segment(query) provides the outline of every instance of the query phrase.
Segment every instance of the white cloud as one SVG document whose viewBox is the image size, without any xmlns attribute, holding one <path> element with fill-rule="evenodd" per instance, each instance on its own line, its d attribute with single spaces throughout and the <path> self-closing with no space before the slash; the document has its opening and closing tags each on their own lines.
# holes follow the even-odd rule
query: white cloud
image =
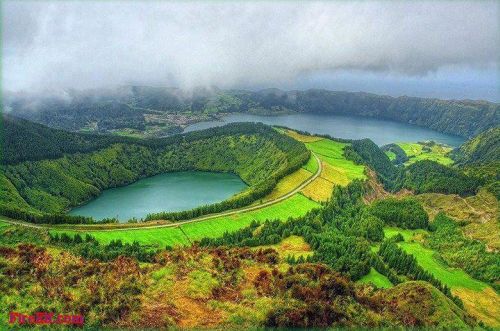
<svg viewBox="0 0 500 331">
<path fill-rule="evenodd" d="M 498 65 L 499 43 L 498 2 L 321 2 L 317 3 L 211 2 L 121 2 L 117 1 L 95 2 L 25 2 L 3 1 L 3 48 L 2 52 L 3 88 L 9 90 L 55 88 L 91 88 L 114 84 L 134 83 L 172 85 L 186 87 L 209 85 L 224 87 L 247 85 L 274 85 L 292 80 L 303 74 L 340 70 L 371 71 L 412 76 L 424 75 L 451 66 L 478 68 Z"/>
</svg>

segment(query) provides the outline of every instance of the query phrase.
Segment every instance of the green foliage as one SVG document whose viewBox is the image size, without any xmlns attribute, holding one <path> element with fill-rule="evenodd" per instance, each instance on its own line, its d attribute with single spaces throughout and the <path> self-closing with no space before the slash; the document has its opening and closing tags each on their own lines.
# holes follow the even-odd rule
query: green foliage
<svg viewBox="0 0 500 331">
<path fill-rule="evenodd" d="M 437 250 L 445 261 L 451 266 L 462 268 L 473 277 L 491 284 L 498 289 L 498 285 L 496 285 L 500 279 L 500 255 L 496 253 L 487 251 L 485 246 L 482 242 L 468 238 L 464 235 L 456 221 L 452 220 L 443 213 L 439 213 L 435 218 L 431 228 L 433 231 L 426 242 L 430 248 Z"/>
<path fill-rule="evenodd" d="M 109 146 L 114 143 L 129 141 L 129 139 L 112 136 L 98 136 L 83 134 L 72 133 L 61 130 L 54 129 L 50 129 L 45 126 L 7 115 L 3 114 L 2 118 L 3 122 L 3 130 L 1 138 L 2 153 L 1 160 L 1 164 L 13 164 L 28 160 L 32 160 L 51 159 L 59 157 L 66 153 L 83 153 L 92 151 Z"/>
<path fill-rule="evenodd" d="M 389 198 L 381 200 L 375 202 L 371 205 L 370 212 L 374 215 L 378 217 L 388 225 L 409 229 L 416 229 L 420 228 L 424 229 L 428 227 L 428 216 L 420 203 L 416 199 L 412 198 L 394 199 L 396 198 Z"/>
<path fill-rule="evenodd" d="M 103 261 L 110 261 L 115 259 L 120 256 L 125 256 L 132 257 L 142 262 L 152 262 L 156 251 L 141 245 L 135 241 L 131 244 L 122 242 L 121 240 L 111 241 L 110 243 L 102 245 L 92 236 L 87 234 L 83 237 L 79 234 L 72 236 L 62 233 L 61 235 L 57 234 L 53 235 L 49 233 L 49 243 L 57 246 L 66 248 L 75 254 L 88 259 L 97 259 Z"/>
<path fill-rule="evenodd" d="M 391 153 L 395 156 L 394 157 L 391 161 L 395 164 L 399 165 L 403 164 L 409 160 L 408 156 L 405 152 L 398 144 L 393 143 L 381 147 L 381 150 L 385 152 L 387 155 L 387 153 Z"/>
<path fill-rule="evenodd" d="M 453 156 L 459 166 L 463 168 L 468 175 L 479 179 L 485 183 L 485 187 L 500 200 L 500 127 L 496 127 L 480 134 L 464 143 L 459 149 L 454 151 Z"/>
<path fill-rule="evenodd" d="M 419 193 L 432 193 L 457 194 L 463 196 L 474 195 L 477 191 L 482 182 L 476 178 L 468 176 L 459 169 L 446 166 L 433 161 L 425 160 L 414 163 L 404 169 L 405 175 L 401 182 L 401 186 Z"/>
<path fill-rule="evenodd" d="M 464 143 L 452 156 L 459 165 L 482 164 L 486 164 L 500 161 L 500 127 L 495 127 L 478 135 Z"/>
<path fill-rule="evenodd" d="M 452 295 L 448 287 L 444 285 L 431 274 L 423 269 L 418 263 L 416 259 L 413 255 L 408 254 L 397 245 L 393 240 L 389 239 L 384 241 L 381 245 L 378 253 L 388 265 L 399 273 L 404 275 L 413 280 L 423 280 L 429 282 L 455 302 L 458 306 L 463 307 L 463 303 L 459 298 Z"/>
<path fill-rule="evenodd" d="M 359 140 L 353 141 L 350 147 L 345 147 L 345 156 L 357 163 L 365 164 L 376 172 L 380 180 L 386 189 L 394 189 L 396 181 L 400 175 L 399 169 L 392 163 L 388 157 L 374 142 L 368 139 Z"/>
<path fill-rule="evenodd" d="M 335 186 L 331 200 L 320 210 L 313 210 L 301 218 L 292 219 L 286 222 L 274 221 L 267 221 L 260 226 L 255 222 L 248 227 L 231 233 L 226 233 L 221 237 L 213 239 L 209 238 L 202 239 L 200 243 L 203 246 L 253 246 L 277 244 L 284 238 L 294 235 L 301 236 L 314 250 L 314 255 L 307 258 L 308 261 L 325 263 L 335 269 L 348 275 L 353 279 L 358 279 L 369 272 L 370 268 L 371 253 L 368 240 L 373 241 L 381 240 L 383 236 L 383 222 L 375 216 L 371 215 L 361 201 L 364 190 L 361 181 L 354 181 L 346 187 Z"/>
</svg>

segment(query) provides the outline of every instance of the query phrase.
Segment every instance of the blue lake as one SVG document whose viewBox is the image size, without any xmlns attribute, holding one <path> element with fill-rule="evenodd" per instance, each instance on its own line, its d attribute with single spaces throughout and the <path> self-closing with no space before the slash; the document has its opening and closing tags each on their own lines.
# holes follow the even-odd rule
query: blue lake
<svg viewBox="0 0 500 331">
<path fill-rule="evenodd" d="M 222 121 L 218 121 L 200 122 L 189 126 L 184 130 L 186 132 L 204 129 L 216 126 L 220 126 L 232 122 L 260 122 L 270 125 L 279 125 L 307 132 L 321 134 L 327 134 L 333 137 L 352 139 L 356 139 L 369 138 L 379 145 L 383 145 L 395 142 L 415 142 L 428 140 L 432 140 L 452 146 L 457 147 L 465 141 L 463 137 L 442 133 L 429 129 L 417 126 L 392 121 L 375 119 L 363 117 L 345 116 L 326 114 L 318 114 L 309 113 L 305 114 L 292 114 L 272 116 L 268 116 L 245 114 L 232 114 L 224 117 Z"/>
</svg>

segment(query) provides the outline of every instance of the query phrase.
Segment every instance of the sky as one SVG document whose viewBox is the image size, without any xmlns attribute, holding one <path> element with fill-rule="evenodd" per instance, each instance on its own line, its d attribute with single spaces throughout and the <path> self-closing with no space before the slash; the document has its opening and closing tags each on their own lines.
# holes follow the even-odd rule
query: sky
<svg viewBox="0 0 500 331">
<path fill-rule="evenodd" d="M 408 2 L 404 1 L 320 2 L 227 2 L 81 1 L 21 1 L 3 0 L 2 5 L 2 91 L 23 92 L 97 88 L 130 84 L 180 87 L 186 89 L 202 86 L 257 89 L 272 87 L 287 89 L 325 88 L 334 90 L 363 91 L 381 94 L 422 96 L 450 99 L 483 99 L 500 102 L 499 68 L 500 44 L 499 1 L 458 1 Z"/>
</svg>

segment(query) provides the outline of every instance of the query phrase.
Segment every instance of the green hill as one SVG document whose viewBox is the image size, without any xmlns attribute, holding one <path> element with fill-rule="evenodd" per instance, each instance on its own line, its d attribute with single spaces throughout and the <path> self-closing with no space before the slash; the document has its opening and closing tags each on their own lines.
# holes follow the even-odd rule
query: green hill
<svg viewBox="0 0 500 331">
<path fill-rule="evenodd" d="M 454 154 L 454 158 L 458 164 L 462 165 L 481 164 L 486 164 L 496 162 L 500 162 L 500 126 L 489 130 L 478 135 L 464 143 Z"/>
<path fill-rule="evenodd" d="M 484 182 L 487 189 L 500 200 L 500 127 L 499 126 L 482 133 L 467 141 L 458 149 L 453 152 L 452 156 L 455 160 L 458 166 L 462 168 L 469 175 L 479 178 Z"/>
<path fill-rule="evenodd" d="M 231 172 L 240 176 L 249 186 L 247 190 L 224 202 L 197 210 L 191 216 L 244 206 L 269 193 L 274 187 L 279 179 L 299 168 L 309 159 L 310 153 L 303 144 L 262 124 L 240 123 L 167 138 L 146 140 L 108 136 L 99 136 L 70 133 L 45 127 L 22 120 L 8 118 L 4 123 L 4 132 L 10 135 L 5 139 L 4 168 L 0 178 L 5 184 L 0 192 L 0 210 L 7 216 L 18 217 L 32 221 L 39 221 L 23 212 L 35 212 L 39 216 L 43 214 L 59 214 L 96 196 L 104 189 L 128 184 L 142 178 L 165 172 L 193 170 Z M 68 215 L 57 219 L 42 218 L 44 222 L 59 223 L 63 221 L 74 222 Z"/>
</svg>

